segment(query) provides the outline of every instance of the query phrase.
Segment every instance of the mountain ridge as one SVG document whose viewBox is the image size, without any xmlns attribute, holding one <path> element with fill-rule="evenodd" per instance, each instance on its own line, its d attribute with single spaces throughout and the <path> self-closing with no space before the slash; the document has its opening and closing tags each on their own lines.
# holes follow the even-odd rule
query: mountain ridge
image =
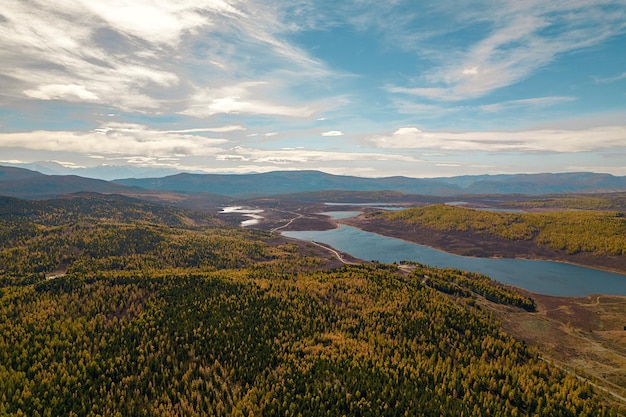
<svg viewBox="0 0 626 417">
<path fill-rule="evenodd" d="M 626 177 L 618 177 L 608 174 L 581 172 L 568 173 L 508 174 L 430 178 L 413 178 L 400 176 L 377 178 L 368 178 L 329 174 L 318 171 L 274 171 L 269 173 L 253 174 L 187 174 L 183 173 L 165 177 L 140 179 L 118 179 L 115 183 L 130 186 L 134 186 L 156 190 L 184 192 L 209 192 L 240 197 L 251 197 L 329 190 L 372 191 L 394 191 L 409 194 L 420 194 L 440 196 L 449 196 L 467 194 L 527 194 L 536 195 L 558 193 L 581 192 L 585 193 L 626 191 Z"/>
<path fill-rule="evenodd" d="M 249 198 L 321 191 L 392 191 L 412 195 L 452 196 L 486 194 L 521 194 L 534 195 L 572 193 L 590 193 L 626 191 L 626 178 L 607 174 L 584 172 L 525 174 L 508 174 L 426 178 L 414 178 L 399 176 L 376 178 L 370 178 L 330 174 L 319 171 L 275 171 L 264 173 L 238 174 L 210 174 L 180 173 L 163 177 L 145 178 L 126 178 L 109 181 L 72 175 L 48 175 L 22 168 L 0 166 L 0 195 L 31 199 L 48 198 L 70 193 L 83 192 L 134 194 L 145 192 L 169 192 L 185 194 L 197 194 L 208 193 L 235 198 Z"/>
</svg>

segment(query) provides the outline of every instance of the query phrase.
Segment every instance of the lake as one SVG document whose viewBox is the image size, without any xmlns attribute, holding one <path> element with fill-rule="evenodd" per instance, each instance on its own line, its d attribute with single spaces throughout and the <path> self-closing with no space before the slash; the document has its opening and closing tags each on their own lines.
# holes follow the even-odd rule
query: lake
<svg viewBox="0 0 626 417">
<path fill-rule="evenodd" d="M 257 214 L 265 211 L 263 209 L 259 209 L 245 208 L 241 206 L 229 206 L 223 208 L 219 213 L 237 214 L 241 214 L 246 217 L 248 217 L 251 219 L 240 222 L 240 226 L 245 227 L 254 225 L 258 224 L 263 217 Z"/>
<path fill-rule="evenodd" d="M 340 203 L 326 202 L 325 205 L 330 206 L 345 206 L 366 207 L 383 210 L 390 211 L 398 211 L 406 209 L 407 207 L 398 206 L 394 203 Z"/>
<path fill-rule="evenodd" d="M 320 214 L 328 216 L 335 220 L 346 219 L 346 218 L 355 217 L 363 213 L 360 211 L 329 211 L 327 212 L 322 212 L 318 214 Z"/>
<path fill-rule="evenodd" d="M 450 267 L 485 274 L 500 282 L 526 289 L 532 292 L 556 296 L 584 296 L 592 294 L 603 294 L 626 295 L 626 275 L 620 274 L 569 264 L 547 261 L 499 258 L 475 258 L 456 255 L 398 239 L 380 235 L 343 225 L 339 228 L 325 231 L 304 231 L 282 232 L 284 236 L 327 244 L 338 250 L 364 260 L 376 260 L 383 263 L 392 263 L 407 260 L 437 267 Z"/>
</svg>

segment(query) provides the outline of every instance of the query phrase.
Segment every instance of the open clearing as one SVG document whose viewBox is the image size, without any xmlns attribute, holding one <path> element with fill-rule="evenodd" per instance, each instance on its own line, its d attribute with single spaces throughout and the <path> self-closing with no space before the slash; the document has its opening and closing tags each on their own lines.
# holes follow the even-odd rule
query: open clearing
<svg viewBox="0 0 626 417">
<path fill-rule="evenodd" d="M 530 313 L 521 310 L 490 304 L 489 306 L 502 321 L 505 330 L 530 345 L 537 345 L 545 358 L 590 380 L 619 396 L 626 399 L 626 297 L 599 295 L 578 298 L 570 297 L 554 297 L 528 293 L 537 301 L 538 312 Z"/>
</svg>

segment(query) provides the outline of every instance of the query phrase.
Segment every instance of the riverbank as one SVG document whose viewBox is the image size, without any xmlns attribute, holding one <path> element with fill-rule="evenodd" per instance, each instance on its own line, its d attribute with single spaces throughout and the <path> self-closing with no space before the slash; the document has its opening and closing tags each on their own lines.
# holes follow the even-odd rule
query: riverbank
<svg viewBox="0 0 626 417">
<path fill-rule="evenodd" d="M 587 253 L 569 254 L 546 247 L 537 245 L 531 241 L 513 241 L 471 232 L 449 231 L 443 232 L 414 225 L 408 225 L 401 222 L 389 221 L 382 219 L 369 219 L 365 215 L 336 221 L 339 223 L 382 235 L 397 238 L 454 254 L 464 256 L 486 258 L 509 258 L 543 260 L 567 263 L 599 269 L 611 272 L 626 273 L 626 258 L 614 256 L 596 256 Z"/>
</svg>

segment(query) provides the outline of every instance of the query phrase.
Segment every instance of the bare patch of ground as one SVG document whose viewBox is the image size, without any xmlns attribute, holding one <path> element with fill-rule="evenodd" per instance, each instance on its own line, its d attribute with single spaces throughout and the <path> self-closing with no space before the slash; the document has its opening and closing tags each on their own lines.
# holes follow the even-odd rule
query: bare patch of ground
<svg viewBox="0 0 626 417">
<path fill-rule="evenodd" d="M 581 298 L 569 297 L 556 297 L 527 293 L 537 302 L 537 312 L 531 313 L 521 310 L 492 304 L 488 305 L 502 321 L 504 329 L 515 337 L 539 348 L 545 358 L 586 378 L 614 394 L 613 400 L 621 403 L 626 396 L 626 296 L 595 295 Z"/>
</svg>

